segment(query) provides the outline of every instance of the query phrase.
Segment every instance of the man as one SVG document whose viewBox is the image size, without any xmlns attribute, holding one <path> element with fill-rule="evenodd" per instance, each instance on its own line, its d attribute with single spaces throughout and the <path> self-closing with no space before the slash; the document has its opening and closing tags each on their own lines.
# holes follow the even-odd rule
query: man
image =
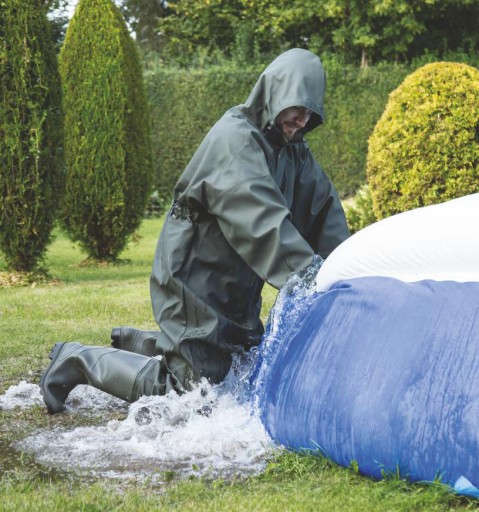
<svg viewBox="0 0 479 512">
<path fill-rule="evenodd" d="M 260 319 L 261 291 L 265 281 L 280 289 L 292 274 L 309 268 L 316 254 L 324 258 L 349 235 L 344 213 L 334 187 L 314 159 L 302 136 L 323 123 L 325 78 L 321 60 L 309 51 L 294 48 L 279 56 L 263 72 L 246 102 L 227 111 L 208 133 L 175 187 L 173 205 L 165 221 L 157 247 L 151 279 L 151 295 L 153 311 L 161 332 L 144 332 L 125 327 L 112 330 L 113 348 L 83 346 L 77 343 L 56 344 L 51 354 L 52 361 L 40 383 L 48 410 L 53 413 L 64 410 L 64 401 L 73 387 L 81 383 L 87 383 L 131 402 L 143 395 L 162 394 L 172 390 L 183 392 L 194 382 L 203 377 L 216 384 L 225 378 L 231 364 L 231 354 L 235 346 L 251 347 L 260 343 L 264 328 Z"/>
</svg>

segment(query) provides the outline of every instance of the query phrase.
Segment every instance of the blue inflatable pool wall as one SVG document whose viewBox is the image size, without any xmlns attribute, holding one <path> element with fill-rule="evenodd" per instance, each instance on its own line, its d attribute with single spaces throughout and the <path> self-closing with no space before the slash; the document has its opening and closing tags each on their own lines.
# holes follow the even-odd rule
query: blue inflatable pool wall
<svg viewBox="0 0 479 512">
<path fill-rule="evenodd" d="M 460 283 L 452 281 L 422 281 L 410 283 L 387 277 L 362 277 L 338 282 L 324 293 L 282 295 L 281 304 L 266 333 L 256 374 L 256 400 L 264 425 L 274 440 L 289 448 L 319 450 L 340 465 L 348 466 L 355 460 L 363 473 L 380 479 L 384 472 L 397 472 L 413 481 L 433 481 L 438 477 L 461 493 L 478 496 L 479 426 L 479 283 Z"/>
</svg>

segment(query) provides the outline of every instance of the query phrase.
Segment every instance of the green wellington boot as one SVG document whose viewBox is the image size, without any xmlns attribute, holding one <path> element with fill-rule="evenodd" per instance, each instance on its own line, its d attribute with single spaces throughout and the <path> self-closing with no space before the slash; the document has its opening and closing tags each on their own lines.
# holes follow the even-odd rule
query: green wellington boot
<svg viewBox="0 0 479 512">
<path fill-rule="evenodd" d="M 155 346 L 159 331 L 144 331 L 127 326 L 113 328 L 111 333 L 112 347 L 152 357 L 156 355 Z"/>
<path fill-rule="evenodd" d="M 127 401 L 132 402 L 145 395 L 162 395 L 173 389 L 179 393 L 186 392 L 188 385 L 187 379 L 192 376 L 186 363 L 182 366 L 176 364 L 176 368 L 181 370 L 181 376 L 172 372 L 166 363 L 166 358 L 153 358 L 113 348 L 86 346 L 73 342 L 72 343 L 56 343 L 50 354 L 51 363 L 42 376 L 40 382 L 41 391 L 49 413 L 54 414 L 65 410 L 64 403 L 72 389 L 79 384 L 88 384 L 119 398 Z"/>
</svg>

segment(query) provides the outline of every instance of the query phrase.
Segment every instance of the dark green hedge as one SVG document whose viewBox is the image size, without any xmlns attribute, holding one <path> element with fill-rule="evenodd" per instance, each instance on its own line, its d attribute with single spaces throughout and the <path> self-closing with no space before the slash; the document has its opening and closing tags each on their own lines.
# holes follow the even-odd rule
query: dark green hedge
<svg viewBox="0 0 479 512">
<path fill-rule="evenodd" d="M 210 127 L 229 107 L 244 102 L 263 68 L 249 69 L 240 69 L 233 67 L 219 67 L 200 70 L 184 70 L 164 69 L 160 67 L 146 72 L 145 76 L 153 121 L 153 136 L 155 175 L 155 187 L 159 193 L 160 200 L 166 205 L 171 201 L 171 193 L 178 177 Z M 342 67 L 333 63 L 326 63 L 327 81 L 326 106 L 326 124 L 308 135 L 308 141 L 315 156 L 332 179 L 343 197 L 353 194 L 365 180 L 365 167 L 368 138 L 382 113 L 390 91 L 396 88 L 409 72 L 411 67 L 392 65 L 361 70 L 353 67 Z"/>
<path fill-rule="evenodd" d="M 11 0 L 0 3 L 0 196 L 0 247 L 10 268 L 15 270 L 26 271 L 34 270 L 41 263 L 50 239 L 57 208 L 63 192 L 64 176 L 64 167 L 62 155 L 63 135 L 60 80 L 53 41 L 43 2 L 39 0 Z"/>
<path fill-rule="evenodd" d="M 326 124 L 310 134 L 308 140 L 311 150 L 332 180 L 343 198 L 354 194 L 366 180 L 366 160 L 368 148 L 368 139 L 382 113 L 387 102 L 389 93 L 396 88 L 410 71 L 411 67 L 394 65 L 361 69 L 350 67 L 344 68 L 327 66 L 327 87 L 325 103 L 326 111 Z"/>
</svg>

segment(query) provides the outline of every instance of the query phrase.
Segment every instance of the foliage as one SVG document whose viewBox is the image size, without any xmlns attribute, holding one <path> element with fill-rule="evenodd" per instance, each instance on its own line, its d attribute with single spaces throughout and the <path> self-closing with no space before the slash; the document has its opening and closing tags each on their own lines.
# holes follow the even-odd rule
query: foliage
<svg viewBox="0 0 479 512">
<path fill-rule="evenodd" d="M 62 221 L 72 239 L 79 242 L 91 258 L 99 260 L 115 260 L 140 223 L 150 189 L 151 177 L 151 146 L 148 110 L 139 60 L 135 45 L 129 35 L 121 13 L 111 0 L 81 0 L 69 25 L 60 57 L 60 67 L 63 80 L 65 119 L 65 152 L 67 167 L 66 198 Z"/>
<path fill-rule="evenodd" d="M 428 53 L 432 53 L 446 60 L 447 53 L 464 51 L 468 54 L 477 52 L 479 48 L 479 33 L 477 24 L 479 13 L 479 3 L 475 0 L 435 0 L 425 4 L 419 14 L 425 30 L 418 34 L 409 48 L 408 53 L 409 57 L 416 57 Z"/>
<path fill-rule="evenodd" d="M 325 101 L 326 120 L 324 125 L 307 136 L 308 143 L 312 151 L 334 183 L 342 197 L 352 196 L 365 181 L 366 156 L 368 148 L 368 139 L 384 109 L 389 93 L 396 88 L 410 71 L 410 67 L 405 65 L 385 64 L 361 69 L 351 65 L 339 65 L 334 61 L 324 59 L 327 81 Z"/>
<path fill-rule="evenodd" d="M 290 2 L 281 0 L 114 0 L 120 6 L 129 27 L 135 34 L 138 45 L 145 52 L 159 52 L 165 62 L 188 66 L 208 56 L 208 60 L 217 61 L 219 56 L 239 62 L 260 62 L 261 55 L 270 57 L 289 47 L 305 47 L 321 54 L 332 52 L 345 62 L 365 65 L 382 61 L 409 61 L 428 52 L 440 58 L 449 51 L 476 52 L 479 48 L 479 33 L 477 26 L 479 7 L 478 0 L 337 0 Z M 67 19 L 56 15 L 52 20 L 56 41 L 63 41 Z M 44 0 L 51 8 L 62 7 L 68 0 Z"/>
<path fill-rule="evenodd" d="M 318 17 L 317 1 L 309 0 L 294 4 L 285 0 L 174 0 L 167 2 L 172 14 L 159 20 L 159 27 L 166 39 L 165 51 L 162 55 L 164 59 L 184 65 L 188 65 L 194 59 L 199 47 L 208 48 L 210 52 L 216 53 L 220 51 L 226 58 L 234 58 L 238 63 L 245 62 L 257 63 L 260 55 L 271 57 L 290 46 L 304 46 L 312 33 L 318 33 L 321 21 Z"/>
<path fill-rule="evenodd" d="M 351 202 L 345 205 L 345 212 L 349 228 L 352 234 L 353 234 L 373 223 L 377 220 L 374 213 L 371 192 L 368 184 L 364 184 L 358 191 Z"/>
<path fill-rule="evenodd" d="M 424 31 L 425 27 L 418 18 L 417 14 L 424 5 L 436 0 L 400 0 L 393 2 L 389 0 L 326 0 L 319 8 L 319 16 L 322 21 L 330 22 L 330 33 L 331 41 L 334 48 L 345 54 L 361 56 L 361 67 L 367 66 L 371 58 L 396 59 L 401 55 L 405 55 L 406 51 L 416 35 Z"/>
<path fill-rule="evenodd" d="M 425 65 L 414 72 L 391 94 L 387 106 L 370 139 L 367 166 L 368 180 L 370 184 L 375 214 L 380 218 L 411 209 L 440 202 L 479 191 L 479 70 L 465 64 L 440 62 Z"/>
<path fill-rule="evenodd" d="M 219 51 L 228 58 L 234 58 L 241 62 L 258 62 L 258 55 L 271 56 L 290 46 L 304 46 L 311 32 L 317 32 L 321 22 L 317 15 L 317 2 L 309 0 L 294 4 L 285 0 L 173 0 L 168 3 L 172 15 L 159 20 L 159 29 L 165 34 L 166 44 L 163 58 L 186 66 L 194 59 L 199 47 L 206 48 L 215 53 Z"/>
<path fill-rule="evenodd" d="M 121 9 L 129 25 L 136 35 L 136 42 L 143 50 L 150 51 L 157 51 L 161 50 L 164 40 L 164 36 L 158 29 L 159 19 L 167 16 L 171 13 L 168 4 L 165 0 L 124 0 Z"/>
<path fill-rule="evenodd" d="M 54 46 L 42 0 L 10 0 L 0 2 L 0 189 L 2 200 L 0 207 L 0 246 L 12 270 L 31 271 L 40 265 L 49 242 L 58 204 L 63 193 L 64 171 L 62 156 L 62 133 L 61 91 Z"/>
<path fill-rule="evenodd" d="M 165 54 L 183 64 L 187 64 L 198 46 L 207 47 L 210 51 L 215 48 L 226 49 L 233 41 L 234 26 L 238 16 L 241 0 L 174 0 L 167 3 L 173 14 L 159 20 L 159 29 L 165 34 L 167 41 L 167 47 Z"/>
<path fill-rule="evenodd" d="M 50 22 L 52 34 L 58 51 L 64 39 L 66 29 L 68 22 L 68 17 L 65 11 L 69 5 L 69 0 L 43 0 L 48 13 L 48 18 Z"/>
<path fill-rule="evenodd" d="M 479 47 L 479 35 L 477 29 L 479 6 L 477 0 L 338 0 L 290 2 L 283 0 L 169 0 L 168 4 L 168 14 L 157 18 L 159 31 L 163 36 L 162 56 L 164 60 L 186 66 L 196 59 L 197 52 L 205 50 L 214 54 L 220 52 L 228 58 L 255 60 L 257 55 L 272 55 L 291 47 L 304 47 L 319 53 L 332 52 L 346 62 L 365 65 L 385 60 L 406 61 L 423 54 L 425 49 L 439 56 L 449 50 L 477 51 Z"/>
</svg>

